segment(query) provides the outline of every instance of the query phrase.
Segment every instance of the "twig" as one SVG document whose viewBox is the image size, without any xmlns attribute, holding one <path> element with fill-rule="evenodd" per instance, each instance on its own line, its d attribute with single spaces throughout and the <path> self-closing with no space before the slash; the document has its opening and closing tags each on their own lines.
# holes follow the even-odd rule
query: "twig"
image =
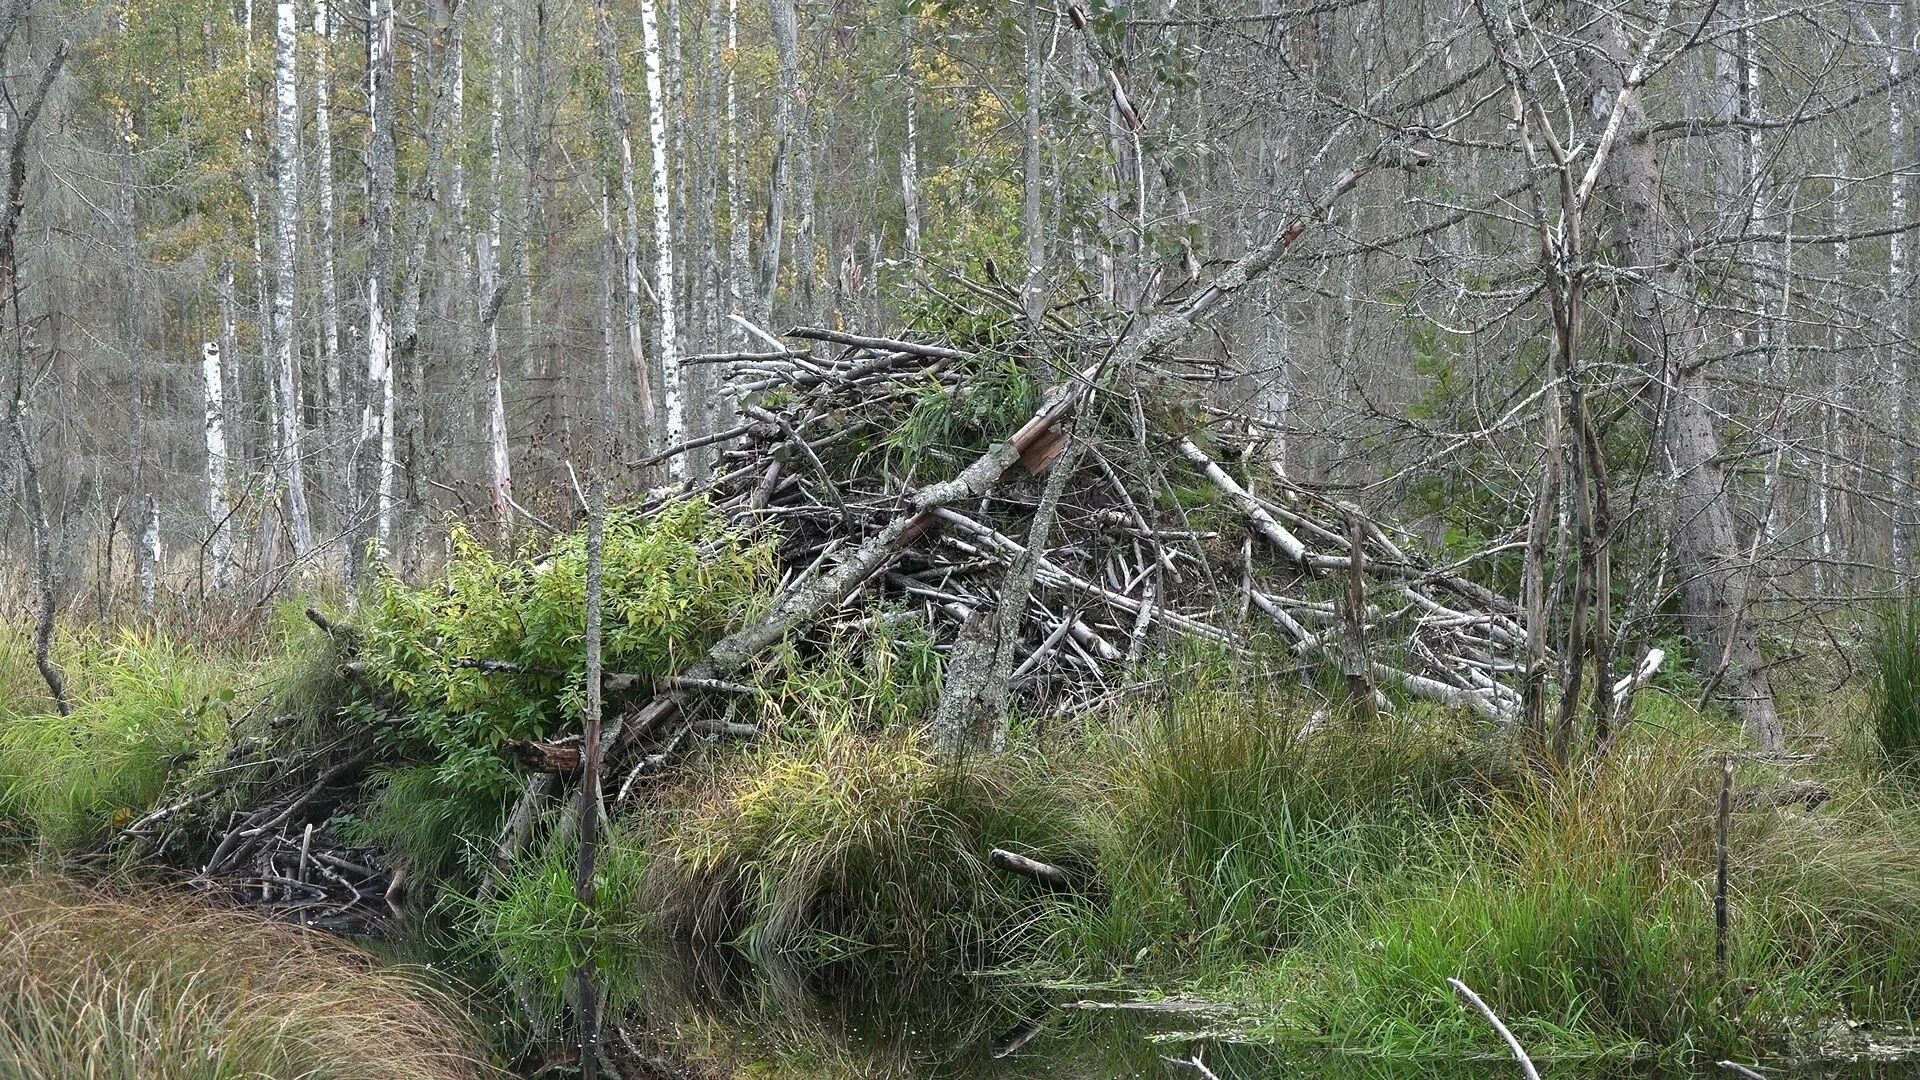
<svg viewBox="0 0 1920 1080">
<path fill-rule="evenodd" d="M 1485 1018 L 1507 1044 L 1528 1080 L 1540 1080 L 1539 1074 L 1519 1041 L 1487 1004 L 1459 978 L 1449 978 L 1448 982 L 1459 996 Z"/>
<path fill-rule="evenodd" d="M 1203 1080 L 1219 1080 L 1219 1076 L 1203 1063 L 1197 1049 L 1188 1058 L 1177 1058 L 1161 1054 L 1161 1059 L 1171 1064 L 1184 1066 L 1194 1069 L 1202 1076 Z"/>
</svg>

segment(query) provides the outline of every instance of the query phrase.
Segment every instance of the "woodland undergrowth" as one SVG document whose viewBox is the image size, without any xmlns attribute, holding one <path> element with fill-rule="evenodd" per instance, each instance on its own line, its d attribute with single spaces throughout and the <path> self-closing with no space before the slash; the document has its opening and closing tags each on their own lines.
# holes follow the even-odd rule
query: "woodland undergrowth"
<svg viewBox="0 0 1920 1080">
<path fill-rule="evenodd" d="M 997 971 L 1024 982 L 1138 994 L 1190 992 L 1233 1004 L 1243 1034 L 1389 1059 L 1436 1060 L 1489 1050 L 1489 1031 L 1450 994 L 1448 977 L 1473 985 L 1539 1057 L 1646 1057 L 1818 1050 L 1838 1020 L 1903 1025 L 1920 1005 L 1920 797 L 1899 732 L 1907 702 L 1888 688 L 1917 622 L 1886 619 L 1880 682 L 1795 712 L 1799 738 L 1825 750 L 1783 764 L 1744 757 L 1733 725 L 1695 709 L 1685 680 L 1646 692 L 1611 752 L 1546 771 L 1489 722 L 1413 701 L 1370 720 L 1327 705 L 1323 689 L 1207 646 L 1172 640 L 1141 668 L 1143 689 L 1100 711 L 1017 716 L 1006 752 L 940 759 L 925 734 L 941 668 L 930 637 L 886 609 L 770 652 L 712 720 L 759 729 L 753 740 L 703 736 L 678 765 L 617 798 L 591 911 L 574 899 L 572 825 L 552 813 L 505 875 L 490 873 L 488 855 L 519 783 L 504 743 L 564 734 L 577 712 L 580 550 L 573 540 L 513 559 L 464 543 L 443 580 L 421 588 L 386 581 L 350 620 L 355 660 L 291 609 L 272 616 L 249 648 L 204 649 L 172 633 L 63 629 L 56 658 L 70 677 L 74 710 L 61 716 L 40 685 L 26 628 L 0 633 L 0 828 L 21 866 L 63 861 L 135 876 L 206 857 L 188 836 L 132 859 L 110 842 L 120 828 L 175 801 L 198 799 L 207 827 L 233 812 L 232 777 L 255 775 L 275 755 L 357 745 L 371 754 L 363 781 L 325 826 L 409 869 L 407 933 L 509 1002 L 536 1031 L 559 1029 L 567 978 L 592 948 L 614 1009 L 643 1007 L 638 970 L 665 941 L 692 941 L 791 969 L 832 973 Z M 608 669 L 662 677 L 766 603 L 764 540 L 731 532 L 694 505 L 670 520 L 615 517 L 609 528 Z M 1736 760 L 1727 961 L 1715 964 L 1715 806 L 1726 759 Z M 1074 884 L 1065 891 L 994 871 L 986 856 L 997 846 L 1057 865 Z M 0 918 L 37 918 L 52 893 L 29 886 L 0 894 Z M 458 665 L 472 655 L 523 665 L 514 679 Z"/>
</svg>

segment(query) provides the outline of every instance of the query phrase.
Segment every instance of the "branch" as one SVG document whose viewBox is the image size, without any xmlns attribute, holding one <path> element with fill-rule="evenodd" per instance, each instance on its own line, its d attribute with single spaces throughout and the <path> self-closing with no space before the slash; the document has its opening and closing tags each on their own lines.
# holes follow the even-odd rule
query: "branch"
<svg viewBox="0 0 1920 1080">
<path fill-rule="evenodd" d="M 1507 1044 L 1528 1080 L 1540 1080 L 1539 1074 L 1520 1043 L 1508 1028 L 1482 999 L 1460 979 L 1449 977 L 1448 982 L 1463 1000 L 1478 1011 L 1493 1027 Z"/>
</svg>

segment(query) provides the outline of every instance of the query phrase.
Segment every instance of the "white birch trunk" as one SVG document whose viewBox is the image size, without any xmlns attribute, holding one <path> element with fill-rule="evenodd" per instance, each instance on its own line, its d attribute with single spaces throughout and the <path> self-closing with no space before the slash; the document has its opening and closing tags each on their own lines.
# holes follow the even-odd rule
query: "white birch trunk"
<svg viewBox="0 0 1920 1080">
<path fill-rule="evenodd" d="M 667 103 L 663 89 L 661 44 L 656 0 L 640 0 L 648 104 L 655 253 L 655 292 L 659 315 L 659 352 L 666 425 L 663 439 L 650 430 L 647 437 L 656 445 L 675 446 L 685 439 L 685 407 L 678 355 L 674 240 L 668 154 Z M 669 461 L 669 477 L 676 482 L 685 478 L 687 455 L 676 455 Z"/>
<path fill-rule="evenodd" d="M 727 182 L 727 210 L 730 227 L 728 286 L 730 313 L 744 315 L 754 307 L 754 291 L 750 268 L 750 236 L 743 194 L 745 161 L 739 133 L 736 76 L 738 53 L 738 0 L 727 0 L 724 142 L 728 153 Z M 745 331 L 735 323 L 735 332 L 746 340 Z"/>
<path fill-rule="evenodd" d="M 1044 279 L 1045 242 L 1042 200 L 1043 186 L 1041 145 L 1043 136 L 1040 100 L 1042 93 L 1042 7 L 1036 3 L 1032 9 L 1026 30 L 1025 55 L 1026 95 L 1024 119 L 1023 174 L 1023 228 L 1026 256 L 1022 287 L 1022 304 L 1028 320 L 1037 325 L 1040 319 L 1045 296 Z"/>
<path fill-rule="evenodd" d="M 276 39 L 276 101 L 273 157 L 278 200 L 275 217 L 275 281 L 272 313 L 280 447 L 285 469 L 288 505 L 295 558 L 305 558 L 312 549 L 312 530 L 305 488 L 299 385 L 293 325 L 296 220 L 298 213 L 298 114 L 296 52 L 297 30 L 295 0 L 279 0 Z"/>
<path fill-rule="evenodd" d="M 392 331 L 384 290 L 391 271 L 393 239 L 392 219 L 394 186 L 392 87 L 392 49 L 394 22 L 391 0 L 369 0 L 368 112 L 369 116 L 369 200 L 374 231 L 367 281 L 367 344 L 366 398 L 358 441 L 363 448 L 377 439 L 377 457 L 373 465 L 376 493 L 374 540 L 381 560 L 389 558 L 391 548 L 394 466 L 394 391 L 392 365 Z"/>
<path fill-rule="evenodd" d="M 901 156 L 901 180 L 904 221 L 903 252 L 909 259 L 918 251 L 921 229 L 918 193 L 918 80 L 916 40 L 917 20 L 913 7 L 909 6 L 905 19 L 904 114 L 904 141 Z"/>
<path fill-rule="evenodd" d="M 1825 592 L 1833 587 L 1835 544 L 1833 535 L 1836 525 L 1833 462 L 1844 458 L 1845 446 L 1839 432 L 1838 414 L 1850 379 L 1849 352 L 1851 345 L 1841 320 L 1835 320 L 1830 330 L 1834 361 L 1833 370 L 1820 411 L 1821 429 L 1817 499 L 1817 517 L 1821 558 L 1816 564 L 1816 591 Z M 1851 228 L 1851 181 L 1844 179 L 1850 173 L 1850 157 L 1847 140 L 1836 134 L 1833 140 L 1833 166 L 1836 177 L 1832 193 L 1833 232 L 1844 236 Z M 1843 240 L 1833 247 L 1833 277 L 1840 290 L 1846 291 L 1851 260 L 1851 245 Z M 1840 479 L 1843 484 L 1850 481 L 1843 473 Z"/>
<path fill-rule="evenodd" d="M 1912 386 L 1910 358 L 1898 343 L 1889 345 L 1890 407 L 1893 476 L 1891 538 L 1891 562 L 1895 583 L 1904 585 L 1909 575 L 1911 559 L 1909 525 L 1913 470 L 1912 451 L 1908 443 Z M 1905 164 L 1909 149 L 1906 112 L 1902 88 L 1896 85 L 1888 94 L 1888 129 L 1890 165 L 1890 221 L 1905 222 L 1907 218 L 1907 185 Z M 1887 294 L 1890 315 L 1897 305 L 1905 305 L 1908 258 L 1906 233 L 1896 230 L 1889 237 Z M 1890 82 L 1896 82 L 1903 76 L 1907 34 L 1904 0 L 1889 4 L 1889 26 L 1884 60 Z"/>
<path fill-rule="evenodd" d="M 333 180 L 333 157 L 330 94 L 332 58 L 328 0 L 316 0 L 312 28 L 318 44 L 313 91 L 317 160 L 314 178 L 315 206 L 318 223 L 318 300 L 321 321 L 319 358 L 327 406 L 326 415 L 334 422 L 348 415 L 345 406 L 347 375 L 341 350 L 336 261 L 336 231 Z M 337 432 L 338 422 L 328 423 L 329 432 Z"/>
<path fill-rule="evenodd" d="M 638 255 L 639 235 L 637 199 L 635 189 L 630 113 L 627 106 L 623 69 L 618 56 L 617 41 L 603 0 L 596 3 L 596 21 L 608 86 L 613 135 L 619 154 L 624 216 L 621 235 L 625 289 L 625 319 L 629 357 L 634 367 L 636 387 L 642 414 L 643 446 L 668 445 L 659 442 L 655 401 L 645 349 L 641 315 L 641 278 Z"/>
<path fill-rule="evenodd" d="M 157 604 L 159 562 L 161 557 L 160 544 L 159 514 L 155 497 L 149 494 L 144 496 L 139 551 L 138 590 L 138 613 L 142 621 L 151 622 L 155 615 Z"/>
<path fill-rule="evenodd" d="M 502 149 L 504 72 L 509 60 L 504 42 L 505 0 L 495 0 L 492 6 L 490 100 L 488 147 L 488 181 L 491 198 L 486 233 L 478 253 L 480 272 L 479 304 L 490 304 L 496 288 L 502 232 L 502 209 L 506 194 L 503 186 Z M 485 352 L 488 386 L 488 441 L 490 452 L 492 502 L 501 547 L 510 544 L 512 521 L 511 470 L 496 313 L 481 312 L 486 328 Z"/>
<path fill-rule="evenodd" d="M 727 262 L 728 313 L 743 316 L 756 310 L 756 293 L 751 260 L 750 233 L 745 202 L 745 155 L 739 130 L 736 67 L 738 59 L 738 30 L 739 0 L 727 0 L 723 136 L 727 154 L 726 177 L 726 204 L 730 231 Z M 722 379 L 715 391 L 715 430 L 731 427 L 737 422 L 739 408 L 732 382 Z M 751 340 L 735 319 L 721 319 L 720 323 L 730 326 L 743 344 Z"/>
<path fill-rule="evenodd" d="M 224 590 L 231 585 L 232 524 L 228 495 L 228 455 L 224 420 L 225 402 L 221 347 L 218 341 L 206 341 L 202 349 L 202 378 L 205 401 L 204 444 L 206 457 L 205 478 L 208 518 L 211 535 L 208 546 L 211 578 L 216 589 Z"/>
</svg>

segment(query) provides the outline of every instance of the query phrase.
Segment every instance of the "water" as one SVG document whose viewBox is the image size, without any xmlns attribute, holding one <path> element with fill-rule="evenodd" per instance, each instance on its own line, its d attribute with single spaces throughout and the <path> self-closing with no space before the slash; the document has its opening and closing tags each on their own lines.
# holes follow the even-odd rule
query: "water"
<svg viewBox="0 0 1920 1080">
<path fill-rule="evenodd" d="M 1206 1072 L 1177 1060 L 1196 1056 L 1221 1080 L 1297 1077 L 1336 1080 L 1392 1080 L 1517 1077 L 1521 1074 L 1489 1032 L 1489 1057 L 1452 1063 L 1384 1063 L 1338 1055 L 1293 1053 L 1204 1034 L 1221 1028 L 1222 1017 L 1195 1002 L 1145 1009 L 1093 1006 L 1121 1004 L 1113 995 L 1050 992 L 984 977 L 931 980 L 806 972 L 778 965 L 747 965 L 735 957 L 710 951 L 653 957 L 632 973 L 637 990 L 606 1040 L 622 1076 L 751 1077 L 760 1080 L 934 1080 L 987 1080 L 997 1078 L 1204 1080 Z M 1738 1075 L 1712 1066 L 1679 1072 L 1542 1061 L 1541 1074 L 1549 1080 L 1673 1080 Z M 1920 1080 L 1920 1064 L 1768 1068 L 1765 1075 L 1799 1080 Z"/>
</svg>

